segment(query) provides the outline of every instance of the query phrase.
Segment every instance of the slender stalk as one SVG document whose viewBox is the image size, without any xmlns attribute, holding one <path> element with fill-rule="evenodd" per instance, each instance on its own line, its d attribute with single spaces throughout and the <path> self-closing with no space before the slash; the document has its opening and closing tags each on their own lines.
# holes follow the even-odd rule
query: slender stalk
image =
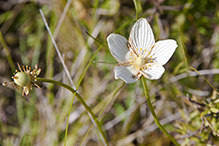
<svg viewBox="0 0 219 146">
<path fill-rule="evenodd" d="M 219 134 L 215 131 L 217 130 L 214 130 L 213 126 L 211 124 L 204 115 L 203 118 L 208 124 L 208 125 L 217 136 L 219 137 Z"/>
<path fill-rule="evenodd" d="M 190 66 L 189 69 L 191 69 L 195 71 L 196 72 L 205 79 L 205 81 L 209 82 L 208 83 L 218 95 L 219 95 L 219 94 L 215 87 L 202 75 L 199 71 L 194 68 Z"/>
<path fill-rule="evenodd" d="M 107 102 L 100 112 L 98 117 L 100 121 L 101 120 L 102 120 L 103 117 L 101 117 L 102 114 L 106 108 L 115 96 L 125 84 L 125 82 L 123 82 L 119 88 L 115 90 L 114 94 L 112 96 Z M 93 126 L 92 124 L 90 127 L 83 138 L 80 144 L 80 146 L 82 145 L 85 139 L 88 135 Z"/>
<path fill-rule="evenodd" d="M 188 67 L 188 63 L 185 50 L 185 47 L 184 47 L 182 35 L 180 30 L 179 29 L 180 33 L 179 32 L 180 36 L 179 37 L 180 41 L 179 41 L 181 46 L 183 55 L 184 57 L 186 67 L 187 71 L 186 69 L 187 73 L 189 68 Z"/>
<path fill-rule="evenodd" d="M 65 137 L 64 146 L 66 146 L 67 138 L 68 131 L 69 119 L 72 107 L 76 93 L 77 92 L 75 92 L 72 98 L 69 110 L 66 124 Z"/>
<path fill-rule="evenodd" d="M 0 42 L 6 55 L 6 57 L 10 66 L 10 68 L 14 71 L 15 70 L 15 66 L 14 65 L 13 60 L 10 54 L 9 48 L 6 43 L 1 31 L 0 29 Z"/>
<path fill-rule="evenodd" d="M 106 139 L 104 135 L 104 133 L 99 122 L 97 118 L 94 114 L 91 109 L 85 102 L 82 98 L 78 93 L 76 93 L 78 92 L 69 86 L 63 83 L 53 80 L 41 78 L 36 78 L 37 81 L 45 82 L 50 83 L 52 83 L 63 87 L 67 89 L 73 93 L 78 99 L 85 108 L 93 123 L 98 129 L 100 134 L 100 136 L 105 146 L 109 145 L 108 144 Z M 67 123 L 68 125 L 68 122 Z"/>
<path fill-rule="evenodd" d="M 138 20 L 138 13 L 139 9 L 138 11 L 138 5 L 136 0 L 133 0 L 135 6 L 136 14 L 136 20 Z"/>
<path fill-rule="evenodd" d="M 160 123 L 158 119 L 151 103 L 149 96 L 146 82 L 144 77 L 142 77 L 142 81 L 144 89 L 144 91 L 146 98 L 147 103 L 152 114 L 156 123 L 160 129 L 176 146 L 180 146 L 178 142 L 168 133 Z"/>
</svg>

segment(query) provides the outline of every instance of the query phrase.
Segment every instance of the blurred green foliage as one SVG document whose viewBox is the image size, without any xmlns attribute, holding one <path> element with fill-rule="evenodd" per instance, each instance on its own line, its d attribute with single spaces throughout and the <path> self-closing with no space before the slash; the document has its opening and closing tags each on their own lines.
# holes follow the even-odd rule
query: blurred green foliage
<svg viewBox="0 0 219 146">
<path fill-rule="evenodd" d="M 219 107 L 217 94 L 201 76 L 189 74 L 186 65 L 191 66 L 202 72 L 207 79 L 217 89 L 219 82 L 218 70 L 219 66 L 219 4 L 218 0 L 185 0 L 181 1 L 169 0 L 158 0 L 142 1 L 136 0 L 137 12 L 133 1 L 127 0 L 74 0 L 70 1 L 60 0 L 40 0 L 30 1 L 0 1 L 0 26 L 3 37 L 0 44 L 0 82 L 10 81 L 14 71 L 9 65 L 19 63 L 33 67 L 36 63 L 42 70 L 41 77 L 57 80 L 70 85 L 41 17 L 39 9 L 43 11 L 61 53 L 75 85 L 77 85 L 82 74 L 95 51 L 99 48 L 100 44 L 89 37 L 86 32 L 90 34 L 101 42 L 103 46 L 95 58 L 96 63 L 91 65 L 85 75 L 78 91 L 83 98 L 93 111 L 101 122 L 105 130 L 107 139 L 111 145 L 125 145 L 129 146 L 136 145 L 142 146 L 151 145 L 173 145 L 169 140 L 157 127 L 145 102 L 142 85 L 140 81 L 130 85 L 126 84 L 120 89 L 122 81 L 114 79 L 113 68 L 116 62 L 107 48 L 106 37 L 111 33 L 118 33 L 128 38 L 131 28 L 136 20 L 136 16 L 147 18 L 154 32 L 156 40 L 171 38 L 176 40 L 179 46 L 171 59 L 165 66 L 166 71 L 160 80 L 152 81 L 146 80 L 149 88 L 151 100 L 157 115 L 161 122 L 174 138 L 183 146 L 197 145 L 202 146 L 219 145 L 218 136 L 215 132 L 219 133 L 218 111 Z M 21 90 L 15 91 L 12 86 L 0 87 L 0 145 L 43 145 L 63 145 L 66 120 L 72 97 L 71 93 L 57 86 L 49 84 L 44 84 L 43 89 L 33 89 L 27 97 L 21 97 Z M 88 115 L 77 100 L 75 100 L 70 118 L 67 145 L 102 145 L 97 130 L 93 127 Z M 7 48 L 2 44 L 4 38 Z M 100 116 L 100 111 L 104 109 L 103 113 Z M 8 57 L 12 56 L 12 62 Z M 97 63 L 102 61 L 108 63 Z"/>
</svg>

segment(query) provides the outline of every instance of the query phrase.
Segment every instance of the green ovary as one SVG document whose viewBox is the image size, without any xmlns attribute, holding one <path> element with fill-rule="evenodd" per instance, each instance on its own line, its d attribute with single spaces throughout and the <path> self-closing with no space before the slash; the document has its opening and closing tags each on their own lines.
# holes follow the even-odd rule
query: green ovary
<svg viewBox="0 0 219 146">
<path fill-rule="evenodd" d="M 16 84 L 21 87 L 25 86 L 29 86 L 31 82 L 31 80 L 30 76 L 26 73 L 22 72 L 17 72 L 19 73 L 16 73 L 14 77 L 13 78 L 13 79 L 15 83 Z"/>
</svg>

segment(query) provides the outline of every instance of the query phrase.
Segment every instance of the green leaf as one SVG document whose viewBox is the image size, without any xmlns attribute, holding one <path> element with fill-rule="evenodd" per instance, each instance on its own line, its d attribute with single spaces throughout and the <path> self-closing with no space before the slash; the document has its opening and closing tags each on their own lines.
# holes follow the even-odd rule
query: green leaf
<svg viewBox="0 0 219 146">
<path fill-rule="evenodd" d="M 210 107 L 210 111 L 214 113 L 218 113 L 219 110 L 216 108 L 212 107 L 211 109 Z"/>
</svg>

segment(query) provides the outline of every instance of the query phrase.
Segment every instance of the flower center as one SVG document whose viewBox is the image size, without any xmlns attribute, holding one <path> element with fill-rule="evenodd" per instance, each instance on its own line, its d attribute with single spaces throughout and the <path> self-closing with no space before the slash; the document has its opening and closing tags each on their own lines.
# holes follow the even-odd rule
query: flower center
<svg viewBox="0 0 219 146">
<path fill-rule="evenodd" d="M 145 61 L 144 57 L 139 57 L 141 56 L 137 57 L 136 61 L 135 62 L 135 63 L 137 66 L 141 66 L 145 64 Z"/>
</svg>

